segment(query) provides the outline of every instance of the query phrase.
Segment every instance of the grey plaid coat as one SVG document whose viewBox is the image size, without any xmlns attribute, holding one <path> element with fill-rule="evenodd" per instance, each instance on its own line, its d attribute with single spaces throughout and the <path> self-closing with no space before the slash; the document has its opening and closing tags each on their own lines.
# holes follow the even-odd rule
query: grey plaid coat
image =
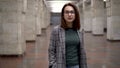
<svg viewBox="0 0 120 68">
<path fill-rule="evenodd" d="M 48 51 L 49 55 L 49 68 L 66 68 L 66 57 L 65 52 L 66 54 L 65 50 L 66 52 L 65 47 L 65 30 L 59 26 L 58 26 L 54 27 L 54 29 L 52 31 L 50 39 L 49 52 Z M 86 55 L 84 49 L 83 42 L 83 38 L 81 37 L 83 37 L 81 32 L 79 30 L 78 33 L 80 39 L 81 45 L 80 44 L 79 50 L 80 54 L 79 52 L 80 58 L 80 68 L 87 68 L 86 57 Z"/>
</svg>

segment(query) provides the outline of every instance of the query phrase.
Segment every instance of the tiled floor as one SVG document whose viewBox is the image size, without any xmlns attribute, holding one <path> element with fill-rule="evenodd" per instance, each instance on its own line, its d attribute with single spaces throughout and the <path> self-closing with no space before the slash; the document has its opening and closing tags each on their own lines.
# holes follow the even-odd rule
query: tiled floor
<svg viewBox="0 0 120 68">
<path fill-rule="evenodd" d="M 95 36 L 90 33 L 84 33 L 84 37 L 85 47 L 87 55 L 88 68 L 120 68 L 120 53 L 119 55 L 120 51 L 120 41 L 110 41 L 106 40 L 106 35 L 100 36 Z M 50 26 L 47 30 L 43 30 L 43 32 L 41 36 L 37 36 L 35 42 L 27 42 L 26 45 L 27 47 L 26 52 L 24 56 L 0 56 L 0 68 L 48 68 L 48 52 L 47 52 L 50 34 L 51 29 Z"/>
<path fill-rule="evenodd" d="M 91 68 L 120 68 L 120 57 L 119 59 L 120 55 L 119 53 L 120 51 L 120 41 L 110 41 L 106 39 L 106 34 L 98 36 L 93 35 L 90 33 L 85 33 L 84 36 L 86 52 L 87 52 L 87 56 L 88 60 L 87 59 L 88 63 L 88 67 Z"/>
</svg>

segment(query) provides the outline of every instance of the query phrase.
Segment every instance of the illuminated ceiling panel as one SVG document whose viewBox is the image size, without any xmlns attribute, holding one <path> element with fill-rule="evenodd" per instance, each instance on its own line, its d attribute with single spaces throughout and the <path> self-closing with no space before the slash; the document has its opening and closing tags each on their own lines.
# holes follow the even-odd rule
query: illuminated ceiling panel
<svg viewBox="0 0 120 68">
<path fill-rule="evenodd" d="M 53 13 L 60 13 L 62 8 L 64 4 L 71 2 L 75 3 L 79 1 L 77 0 L 46 0 L 46 4 L 49 10 Z"/>
</svg>

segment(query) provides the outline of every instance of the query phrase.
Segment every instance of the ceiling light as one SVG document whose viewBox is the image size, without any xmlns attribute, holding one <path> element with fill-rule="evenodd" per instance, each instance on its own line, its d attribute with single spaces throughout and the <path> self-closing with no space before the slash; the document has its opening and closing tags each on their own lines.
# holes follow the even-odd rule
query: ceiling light
<svg viewBox="0 0 120 68">
<path fill-rule="evenodd" d="M 47 1 L 49 5 L 47 6 L 49 7 L 51 12 L 58 13 L 60 13 L 62 9 L 62 8 L 64 5 L 65 4 L 70 2 L 74 2 L 72 1 Z"/>
<path fill-rule="evenodd" d="M 106 2 L 106 0 L 102 0 L 105 2 Z"/>
</svg>

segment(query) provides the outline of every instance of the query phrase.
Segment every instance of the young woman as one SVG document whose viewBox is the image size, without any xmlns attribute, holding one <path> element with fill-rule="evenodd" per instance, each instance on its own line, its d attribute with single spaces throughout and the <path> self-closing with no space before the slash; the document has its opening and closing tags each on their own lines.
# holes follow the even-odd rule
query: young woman
<svg viewBox="0 0 120 68">
<path fill-rule="evenodd" d="M 80 20 L 79 13 L 77 8 L 74 4 L 70 3 L 68 3 L 64 5 L 62 9 L 61 18 L 61 24 L 55 27 L 54 28 L 52 31 L 50 40 L 49 51 L 49 68 L 87 68 L 86 57 L 86 56 L 83 43 L 83 38 L 82 38 L 83 36 L 81 31 L 80 33 Z"/>
</svg>

